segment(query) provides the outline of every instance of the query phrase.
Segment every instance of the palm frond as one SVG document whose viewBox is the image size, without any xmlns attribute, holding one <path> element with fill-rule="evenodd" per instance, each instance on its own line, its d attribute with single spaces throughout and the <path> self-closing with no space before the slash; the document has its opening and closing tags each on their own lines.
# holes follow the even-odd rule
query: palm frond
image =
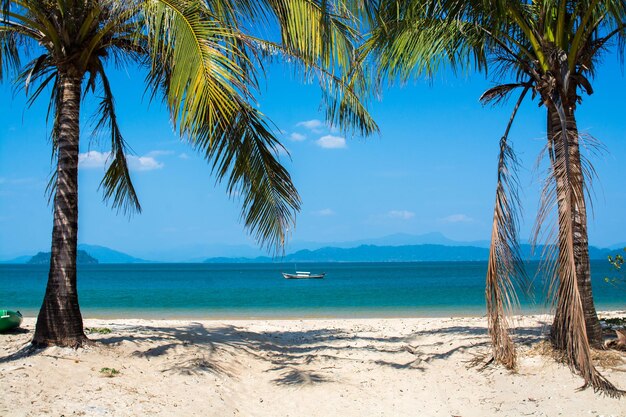
<svg viewBox="0 0 626 417">
<path fill-rule="evenodd" d="M 57 110 L 60 106 L 63 94 L 62 93 L 62 87 L 55 70 L 41 85 L 52 83 L 52 87 L 50 90 L 50 99 L 47 111 L 46 120 L 47 124 L 52 116 L 52 127 L 50 137 L 52 147 L 51 158 L 51 165 L 55 166 L 58 161 L 58 156 L 60 120 L 60 116 Z M 57 170 L 53 169 L 48 183 L 45 190 L 48 200 L 48 204 L 54 201 L 57 183 Z"/>
<path fill-rule="evenodd" d="M 241 31 L 242 43 L 262 68 L 266 61 L 283 63 L 293 70 L 296 77 L 308 82 L 317 80 L 323 92 L 322 106 L 325 110 L 328 123 L 345 131 L 367 136 L 378 131 L 378 127 L 367 110 L 367 98 L 371 95 L 370 87 L 374 85 L 374 77 L 370 76 L 368 67 L 358 57 L 357 48 L 361 39 L 359 31 L 359 22 L 351 9 L 354 3 L 346 4 L 340 1 L 298 0 L 267 0 L 257 2 L 257 8 L 251 11 L 252 15 L 247 18 L 254 23 L 261 18 L 261 24 L 277 28 L 279 40 L 275 41 L 252 30 L 248 32 Z M 239 26 L 246 26 L 240 22 Z"/>
<path fill-rule="evenodd" d="M 327 68 L 315 61 L 309 61 L 295 51 L 285 48 L 281 44 L 254 37 L 250 37 L 251 42 L 259 47 L 264 54 L 264 58 L 272 61 L 278 58 L 282 61 L 289 63 L 292 68 L 300 72 L 301 76 L 306 77 L 308 73 L 316 77 L 322 90 L 322 98 L 326 113 L 326 118 L 330 125 L 347 132 L 354 132 L 363 136 L 368 136 L 379 131 L 378 126 L 367 108 L 367 97 L 373 93 L 375 86 L 368 66 L 356 57 L 349 72 L 342 75 L 334 74 Z"/>
<path fill-rule="evenodd" d="M 2 81 L 5 73 L 9 72 L 17 72 L 21 65 L 17 44 L 16 34 L 0 24 L 0 81 Z"/>
<path fill-rule="evenodd" d="M 206 127 L 197 135 L 190 139 L 193 146 L 200 151 L 211 164 L 218 181 L 225 181 L 229 195 L 240 195 L 242 199 L 242 207 L 241 216 L 245 224 L 259 243 L 278 254 L 282 251 L 288 234 L 295 225 L 295 214 L 300 208 L 301 201 L 289 174 L 276 158 L 281 146 L 264 121 L 261 114 L 253 108 L 239 102 L 241 111 L 225 129 Z"/>
<path fill-rule="evenodd" d="M 484 105 L 490 104 L 495 105 L 499 105 L 506 101 L 511 93 L 516 89 L 525 86 L 525 84 L 519 83 L 510 83 L 508 84 L 503 84 L 495 86 L 487 90 L 483 93 L 479 99 L 480 102 Z"/>
<path fill-rule="evenodd" d="M 509 333 L 509 325 L 506 317 L 519 303 L 516 291 L 515 284 L 529 292 L 530 285 L 520 253 L 518 231 L 520 204 L 517 171 L 519 164 L 513 151 L 508 142 L 509 133 L 517 112 L 530 86 L 526 86 L 519 98 L 513 111 L 505 132 L 500 141 L 500 149 L 496 193 L 488 268 L 486 280 L 486 298 L 489 334 L 492 340 L 493 356 L 496 362 L 503 364 L 507 368 L 512 369 L 516 368 L 516 357 L 514 345 Z"/>
<path fill-rule="evenodd" d="M 32 106 L 39 97 L 42 92 L 55 77 L 57 72 L 49 54 L 43 54 L 38 57 L 27 64 L 24 71 L 18 76 L 17 80 L 20 87 L 24 89 L 25 94 L 29 96 L 27 105 Z M 31 93 L 30 87 L 34 84 L 38 84 L 38 87 Z"/>
<path fill-rule="evenodd" d="M 413 77 L 424 77 L 431 78 L 443 68 L 450 68 L 456 72 L 467 73 L 473 69 L 486 72 L 488 55 L 495 49 L 494 43 L 499 42 L 499 47 L 507 47 L 506 42 L 515 40 L 505 36 L 508 32 L 501 30 L 493 16 L 495 12 L 491 7 L 478 2 L 467 2 L 456 0 L 434 1 L 381 2 L 377 10 L 377 23 L 371 32 L 362 49 L 364 53 L 373 56 L 379 71 L 379 77 L 390 80 L 399 79 L 404 82 Z"/>
<path fill-rule="evenodd" d="M 147 48 L 151 55 L 151 68 L 148 81 L 154 91 L 163 91 L 173 121 L 182 136 L 188 135 L 193 136 L 205 125 L 213 126 L 228 124 L 237 111 L 236 104 L 232 97 L 250 97 L 249 87 L 251 78 L 232 56 L 236 55 L 241 59 L 246 59 L 244 51 L 238 49 L 236 29 L 204 17 L 209 11 L 198 2 L 180 2 L 165 0 L 159 1 L 147 1 L 142 4 L 142 10 L 145 16 Z"/>
<path fill-rule="evenodd" d="M 589 386 L 610 396 L 620 396 L 625 393 L 618 389 L 597 371 L 591 359 L 591 348 L 588 341 L 584 313 L 577 275 L 575 247 L 575 229 L 576 207 L 584 206 L 584 193 L 581 173 L 572 161 L 574 145 L 579 141 L 577 132 L 568 130 L 566 122 L 562 121 L 559 132 L 550 137 L 551 177 L 549 182 L 551 186 L 543 196 L 538 221 L 544 221 L 551 208 L 557 207 L 557 217 L 558 229 L 554 228 L 558 245 L 552 245 L 559 250 L 555 258 L 555 267 L 551 269 L 550 286 L 556 310 L 552 331 L 553 342 L 557 348 L 565 351 L 570 367 L 582 376 L 585 382 L 584 388 Z"/>
<path fill-rule="evenodd" d="M 50 141 L 52 146 L 51 153 L 51 164 L 54 165 L 57 159 L 59 119 L 57 111 L 62 95 L 62 88 L 58 81 L 58 73 L 53 63 L 49 54 L 42 54 L 25 65 L 23 69 L 18 75 L 16 79 L 16 84 L 18 88 L 23 89 L 27 97 L 26 105 L 30 108 L 45 90 L 49 90 L 50 96 L 47 109 L 46 118 L 47 123 L 52 120 L 52 126 L 50 134 Z M 56 170 L 53 170 L 45 191 L 49 204 L 53 201 L 56 190 Z M 31 89 L 34 85 L 37 88 Z"/>
<path fill-rule="evenodd" d="M 354 131 L 363 136 L 367 136 L 379 131 L 377 124 L 367 109 L 366 96 L 375 88 L 368 73 L 363 68 L 359 68 L 359 64 L 355 64 L 355 67 L 351 73 L 341 78 L 319 72 L 319 78 L 326 110 L 326 119 L 331 125 L 348 132 Z"/>
<path fill-rule="evenodd" d="M 145 8 L 147 27 L 147 44 L 152 54 L 150 80 L 153 90 L 162 89 L 173 119 L 182 135 L 210 161 L 218 181 L 225 181 L 229 194 L 241 194 L 242 218 L 245 226 L 260 244 L 280 252 L 290 231 L 295 226 L 295 213 L 300 209 L 300 198 L 288 173 L 275 157 L 281 146 L 261 114 L 248 103 L 252 98 L 248 85 L 254 85 L 253 73 L 244 63 L 253 63 L 246 53 L 255 46 L 253 39 L 225 23 L 202 20 L 200 16 L 211 11 L 204 8 L 186 8 L 171 2 L 153 2 Z M 329 69 L 333 64 L 329 61 L 334 53 L 325 51 L 321 45 L 305 46 L 301 34 L 283 39 L 280 49 L 308 69 L 319 70 L 319 76 L 334 89 L 328 93 L 334 96 L 337 90 L 342 88 L 342 80 Z M 341 123 L 356 113 L 352 121 L 362 117 L 371 126 L 373 122 L 352 91 L 341 90 L 346 94 L 338 99 L 347 104 L 337 113 Z M 295 11 L 282 8 L 280 2 L 275 2 L 276 9 L 283 13 L 284 26 L 296 30 L 301 23 L 309 31 L 324 30 L 319 26 L 309 27 Z M 321 15 L 319 6 L 310 1 L 303 1 L 301 7 Z M 338 65 L 348 65 L 347 61 L 339 61 Z"/>
<path fill-rule="evenodd" d="M 131 178 L 126 158 L 127 150 L 127 145 L 120 131 L 115 110 L 114 98 L 111 89 L 110 84 L 103 67 L 100 65 L 97 72 L 102 86 L 102 95 L 98 111 L 100 117 L 94 129 L 94 132 L 105 128 L 110 132 L 111 142 L 111 154 L 112 160 L 99 186 L 103 189 L 103 198 L 105 202 L 111 202 L 112 207 L 127 214 L 134 212 L 141 212 L 141 206 Z"/>
<path fill-rule="evenodd" d="M 279 25 L 282 46 L 294 55 L 301 57 L 303 64 L 308 65 L 314 62 L 332 72 L 343 71 L 350 69 L 352 56 L 350 53 L 355 49 L 355 43 L 358 38 L 358 33 L 351 23 L 351 17 L 341 2 L 321 0 L 267 0 L 267 4 L 271 9 Z"/>
<path fill-rule="evenodd" d="M 166 1 L 158 1 L 145 5 L 147 28 L 147 44 L 152 56 L 150 82 L 154 91 L 162 91 L 174 122 L 183 136 L 209 160 L 219 181 L 226 180 L 229 194 L 238 193 L 242 195 L 242 218 L 246 227 L 261 244 L 281 251 L 288 233 L 295 221 L 295 212 L 300 208 L 300 199 L 288 173 L 274 156 L 274 152 L 280 145 L 260 114 L 248 102 L 251 96 L 248 86 L 253 82 L 248 71 L 239 64 L 248 59 L 240 43 L 243 38 L 237 30 L 223 23 L 202 19 L 209 10 L 196 4 L 192 6 Z"/>
</svg>

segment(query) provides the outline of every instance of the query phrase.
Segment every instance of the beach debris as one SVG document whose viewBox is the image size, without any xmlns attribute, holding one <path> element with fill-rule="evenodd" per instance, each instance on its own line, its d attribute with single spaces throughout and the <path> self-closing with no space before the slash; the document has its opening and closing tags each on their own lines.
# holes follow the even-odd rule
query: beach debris
<svg viewBox="0 0 626 417">
<path fill-rule="evenodd" d="M 85 332 L 87 332 L 89 334 L 95 334 L 93 333 L 100 334 L 108 334 L 112 332 L 110 328 L 102 327 L 94 327 L 88 328 L 90 327 L 85 327 Z"/>
<path fill-rule="evenodd" d="M 626 317 L 614 317 L 610 318 L 599 318 L 600 322 L 603 329 L 607 329 L 624 328 L 626 325 Z"/>
<path fill-rule="evenodd" d="M 474 368 L 478 367 L 478 372 L 482 372 L 487 369 L 490 365 L 494 363 L 495 359 L 494 356 L 489 353 L 475 353 L 469 352 L 473 357 L 472 359 L 465 361 L 467 369 Z"/>
<path fill-rule="evenodd" d="M 100 374 L 105 377 L 111 378 L 119 375 L 120 373 L 121 372 L 114 368 L 104 367 L 100 369 Z"/>
<path fill-rule="evenodd" d="M 594 364 L 600 367 L 614 369 L 624 364 L 625 361 L 622 354 L 618 352 L 606 350 L 591 349 L 591 358 Z M 552 344 L 549 340 L 543 340 L 533 345 L 530 349 L 525 351 L 525 355 L 530 356 L 542 356 L 549 357 L 559 363 L 565 364 L 566 362 L 565 352 L 554 348 Z"/>
<path fill-rule="evenodd" d="M 611 349 L 622 351 L 626 351 L 626 330 L 622 329 L 616 330 L 618 329 L 614 330 L 617 337 L 617 339 L 609 341 L 606 346 Z"/>
</svg>

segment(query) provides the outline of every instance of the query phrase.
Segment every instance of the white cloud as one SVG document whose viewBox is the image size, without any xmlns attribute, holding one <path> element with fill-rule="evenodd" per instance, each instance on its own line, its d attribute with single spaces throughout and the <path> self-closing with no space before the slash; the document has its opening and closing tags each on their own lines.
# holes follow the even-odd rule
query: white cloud
<svg viewBox="0 0 626 417">
<path fill-rule="evenodd" d="M 464 214 L 454 214 L 440 219 L 442 222 L 447 223 L 469 223 L 474 221 L 474 219 Z"/>
<path fill-rule="evenodd" d="M 311 119 L 313 120 L 304 121 L 297 123 L 296 126 L 303 127 L 311 130 L 318 129 L 322 127 L 324 127 L 324 123 L 321 121 L 317 119 Z"/>
<path fill-rule="evenodd" d="M 130 170 L 139 171 L 147 171 L 164 168 L 164 164 L 156 160 L 155 157 L 149 155 L 164 155 L 169 154 L 169 151 L 153 151 L 144 156 L 127 155 L 127 159 Z M 88 151 L 88 152 L 79 154 L 79 167 L 83 169 L 104 169 L 111 161 L 110 152 Z"/>
<path fill-rule="evenodd" d="M 313 212 L 314 215 L 322 217 L 326 217 L 335 215 L 335 213 L 332 209 L 328 208 L 327 208 L 325 209 L 324 209 L 316 211 Z"/>
<path fill-rule="evenodd" d="M 178 158 L 185 160 L 190 159 L 190 156 L 186 153 L 182 153 L 178 155 Z"/>
<path fill-rule="evenodd" d="M 139 157 L 135 156 L 127 156 L 128 165 L 130 170 L 141 171 L 147 171 L 164 168 L 164 164 L 157 161 L 154 157 L 148 156 L 143 156 Z"/>
<path fill-rule="evenodd" d="M 301 134 L 296 132 L 292 133 L 291 132 L 290 138 L 292 141 L 296 141 L 297 142 L 306 140 L 306 135 Z"/>
<path fill-rule="evenodd" d="M 79 154 L 79 168 L 90 169 L 100 168 L 104 168 L 107 164 L 109 162 L 110 152 L 87 151 L 89 152 Z"/>
<path fill-rule="evenodd" d="M 316 142 L 320 147 L 327 149 L 335 149 L 346 148 L 346 142 L 345 138 L 337 136 L 330 135 L 326 135 L 318 139 Z"/>
<path fill-rule="evenodd" d="M 415 215 L 415 213 L 410 211 L 404 210 L 392 210 L 387 213 L 388 217 L 395 219 L 408 220 L 412 219 Z"/>
</svg>

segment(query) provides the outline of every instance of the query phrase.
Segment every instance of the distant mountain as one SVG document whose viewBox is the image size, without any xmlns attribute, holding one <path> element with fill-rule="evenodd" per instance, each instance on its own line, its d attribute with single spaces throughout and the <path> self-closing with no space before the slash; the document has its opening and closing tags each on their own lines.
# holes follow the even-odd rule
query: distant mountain
<svg viewBox="0 0 626 417">
<path fill-rule="evenodd" d="M 350 242 L 345 242 L 351 247 L 355 247 L 364 245 L 387 246 L 403 246 L 426 245 L 462 246 L 484 247 L 488 248 L 490 244 L 488 240 L 482 241 L 456 241 L 448 238 L 438 231 L 419 235 L 415 235 L 403 233 L 398 233 L 378 238 L 362 240 Z"/>
<path fill-rule="evenodd" d="M 91 264 L 98 263 L 102 264 L 119 263 L 148 263 L 153 262 L 133 257 L 127 254 L 105 247 L 96 245 L 78 244 L 77 261 L 78 264 Z M 24 256 L 16 258 L 12 260 L 1 262 L 4 263 L 17 263 L 40 264 L 48 264 L 50 261 L 50 252 L 40 252 L 33 256 Z"/>
<path fill-rule="evenodd" d="M 332 247 L 322 248 L 314 251 L 304 250 L 285 256 L 283 262 L 401 262 L 424 261 L 472 261 L 487 260 L 489 253 L 488 249 L 468 246 L 450 246 L 425 244 L 425 245 L 386 246 L 362 245 L 355 248 L 336 248 Z"/>
<path fill-rule="evenodd" d="M 471 246 L 488 248 L 490 244 L 489 240 L 479 241 L 455 241 L 438 232 L 433 232 L 429 233 L 416 235 L 404 233 L 398 233 L 377 238 L 363 239 L 350 241 L 336 242 L 328 242 L 324 243 L 318 242 L 297 241 L 291 242 L 286 249 L 291 252 L 295 252 L 306 249 L 313 250 L 329 247 L 344 248 L 353 248 L 365 245 L 386 246 L 408 246 L 429 244 L 433 245 L 456 246 Z"/>
<path fill-rule="evenodd" d="M 362 245 L 355 248 L 347 248 L 327 247 L 314 250 L 305 249 L 289 254 L 282 258 L 274 259 L 268 257 L 246 258 L 211 258 L 206 260 L 207 263 L 242 262 L 325 262 L 403 262 L 426 261 L 478 261 L 488 259 L 489 250 L 485 248 L 466 246 L 421 245 L 388 246 Z"/>
<path fill-rule="evenodd" d="M 293 242 L 285 250 L 290 254 L 277 260 L 268 256 L 259 248 L 244 244 L 239 245 L 199 244 L 186 245 L 155 251 L 143 251 L 136 257 L 104 246 L 81 244 L 77 248 L 85 251 L 103 264 L 116 263 L 186 262 L 191 263 L 211 262 L 216 263 L 273 262 L 290 262 L 299 261 L 324 262 L 329 261 L 346 262 L 354 260 L 376 262 L 380 261 L 475 260 L 486 260 L 488 256 L 489 241 L 481 241 L 461 242 L 450 239 L 440 233 L 430 233 L 419 235 L 398 233 L 373 239 L 329 243 L 309 242 Z M 622 254 L 626 242 L 602 249 L 593 246 L 589 247 L 591 259 L 605 259 L 609 255 Z M 530 245 L 524 243 L 521 247 L 523 259 L 538 260 L 543 252 L 542 248 L 537 248 L 532 254 Z M 16 256 L 20 253 L 12 253 L 14 258 L 0 261 L 3 264 L 16 264 L 28 262 L 33 256 Z"/>
<path fill-rule="evenodd" d="M 434 261 L 488 261 L 489 248 L 474 246 L 453 246 L 426 244 L 421 245 L 387 246 L 363 245 L 353 248 L 326 247 L 314 250 L 300 250 L 277 259 L 267 257 L 247 258 L 229 258 L 223 257 L 206 259 L 204 263 L 256 263 L 279 262 L 291 263 L 302 262 L 411 262 Z M 540 260 L 543 252 L 543 247 L 539 247 L 533 252 L 530 245 L 525 244 L 520 247 L 522 257 L 526 260 Z M 590 247 L 590 259 L 606 259 L 608 254 L 613 254 L 615 251 Z"/>
<path fill-rule="evenodd" d="M 520 245 L 520 249 L 522 258 L 526 260 L 541 260 L 542 256 L 545 251 L 546 246 L 538 246 L 533 250 L 532 246 L 528 244 Z M 617 251 L 606 248 L 598 248 L 594 246 L 589 246 L 589 258 L 592 260 L 606 260 L 608 255 L 613 255 L 617 253 Z"/>
<path fill-rule="evenodd" d="M 148 263 L 153 262 L 131 256 L 125 253 L 108 248 L 103 246 L 83 244 L 78 245 L 79 250 L 85 251 L 98 260 L 101 264 L 120 263 Z"/>
<path fill-rule="evenodd" d="M 219 257 L 209 258 L 200 262 L 204 263 L 211 263 L 215 264 L 228 263 L 271 263 L 275 261 L 282 262 L 282 260 L 275 260 L 272 258 L 263 256 L 263 257 L 250 258 L 240 257 L 235 258 L 223 257 Z"/>
<path fill-rule="evenodd" d="M 33 257 L 26 263 L 34 265 L 44 265 L 50 263 L 51 253 L 49 252 L 40 252 Z M 77 250 L 77 265 L 92 264 L 99 264 L 98 260 L 89 255 L 88 253 L 83 250 Z"/>
</svg>

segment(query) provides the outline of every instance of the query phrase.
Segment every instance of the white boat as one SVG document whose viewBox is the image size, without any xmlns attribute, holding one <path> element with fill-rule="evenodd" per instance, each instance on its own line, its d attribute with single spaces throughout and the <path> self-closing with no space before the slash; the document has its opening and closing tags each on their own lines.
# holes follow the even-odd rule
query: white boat
<svg viewBox="0 0 626 417">
<path fill-rule="evenodd" d="M 296 273 L 294 274 L 287 273 L 283 272 L 282 274 L 285 279 L 322 279 L 325 277 L 325 273 L 313 274 L 311 272 L 303 271 L 296 271 Z"/>
</svg>

